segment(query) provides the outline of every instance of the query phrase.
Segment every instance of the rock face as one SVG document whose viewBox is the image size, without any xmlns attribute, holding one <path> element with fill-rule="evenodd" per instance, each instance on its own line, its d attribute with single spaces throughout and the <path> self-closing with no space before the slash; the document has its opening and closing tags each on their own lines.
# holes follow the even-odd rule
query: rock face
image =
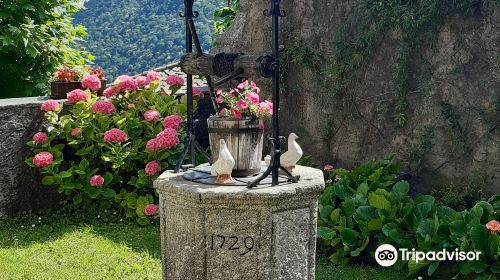
<svg viewBox="0 0 500 280">
<path fill-rule="evenodd" d="M 41 186 L 39 173 L 34 169 L 25 164 L 24 160 L 32 153 L 26 143 L 31 140 L 32 135 L 40 129 L 42 125 L 43 115 L 39 107 L 44 100 L 37 98 L 17 98 L 15 99 L 6 99 L 0 100 L 0 153 L 2 156 L 0 163 L 0 215 L 4 214 L 11 215 L 20 212 L 30 210 L 38 210 L 48 208 L 57 205 L 59 196 L 55 189 L 47 186 Z"/>
<path fill-rule="evenodd" d="M 406 120 L 404 126 L 399 127 L 394 120 L 396 101 L 393 82 L 394 66 L 401 40 L 400 32 L 389 30 L 383 33 L 361 67 L 354 71 L 352 83 L 335 97 L 322 94 L 325 88 L 334 87 L 334 82 L 318 83 L 318 73 L 303 65 L 289 61 L 284 82 L 286 89 L 282 95 L 281 113 L 282 136 L 294 131 L 298 134 L 306 154 L 311 154 L 317 164 L 331 163 L 336 167 L 347 168 L 392 153 L 405 164 L 407 170 L 414 175 L 412 185 L 422 192 L 428 192 L 453 183 L 459 187 L 480 180 L 488 193 L 500 193 L 500 112 L 500 5 L 479 8 L 472 16 L 450 15 L 438 29 L 435 38 L 419 46 L 416 52 L 409 55 L 416 57 L 410 72 L 410 91 L 406 97 L 407 107 L 404 111 Z M 338 39 L 338 31 L 345 20 L 353 17 L 355 7 L 361 1 L 347 0 L 321 1 L 301 0 L 297 1 L 282 1 L 282 7 L 288 15 L 282 19 L 282 41 L 287 49 L 294 41 L 301 40 L 311 50 L 319 54 L 323 63 L 329 60 L 335 49 L 332 42 Z M 263 11 L 270 8 L 270 0 L 241 0 L 239 12 L 229 30 L 217 38 L 217 49 L 212 51 L 255 53 L 270 52 L 270 19 L 263 16 Z M 351 20 L 353 29 L 361 23 Z M 258 79 L 264 86 L 267 81 Z"/>
<path fill-rule="evenodd" d="M 181 173 L 175 174 L 168 171 L 162 174 L 154 183 L 160 197 L 160 208 L 163 270 L 163 279 L 180 280 L 188 279 L 219 280 L 235 279 L 280 280 L 313 280 L 315 275 L 316 224 L 317 218 L 317 200 L 324 187 L 323 175 L 320 170 L 298 166 L 295 171 L 302 177 L 298 184 L 284 184 L 274 187 L 266 185 L 250 190 L 243 186 L 220 186 L 206 185 L 185 180 Z"/>
</svg>

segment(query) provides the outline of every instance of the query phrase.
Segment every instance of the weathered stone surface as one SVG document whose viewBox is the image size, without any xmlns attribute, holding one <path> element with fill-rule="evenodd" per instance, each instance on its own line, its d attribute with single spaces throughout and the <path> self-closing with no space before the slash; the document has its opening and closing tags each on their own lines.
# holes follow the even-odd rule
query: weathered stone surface
<svg viewBox="0 0 500 280">
<path fill-rule="evenodd" d="M 390 30 L 381 37 L 365 63 L 354 75 L 352 85 L 343 93 L 334 98 L 319 93 L 325 88 L 333 85 L 318 83 L 314 72 L 300 65 L 290 64 L 285 81 L 288 90 L 282 94 L 281 123 L 284 136 L 293 131 L 298 134 L 305 153 L 312 155 L 317 163 L 332 163 L 337 167 L 349 168 L 372 159 L 379 159 L 390 153 L 394 153 L 414 175 L 412 185 L 425 192 L 437 187 L 450 184 L 463 185 L 473 176 L 493 177 L 493 181 L 487 185 L 490 192 L 498 193 L 500 189 L 500 138 L 499 114 L 500 64 L 500 5 L 481 8 L 474 16 L 450 16 L 437 32 L 437 38 L 434 44 L 423 44 L 414 56 L 423 58 L 416 61 L 411 76 L 411 93 L 407 95 L 406 123 L 403 128 L 398 128 L 393 120 L 396 97 L 393 92 L 392 77 L 396 51 L 401 43 L 401 34 Z M 286 48 L 292 39 L 302 39 L 311 49 L 317 51 L 327 62 L 334 49 L 333 42 L 337 39 L 339 27 L 347 20 L 351 20 L 353 30 L 363 21 L 353 20 L 355 7 L 361 0 L 344 0 L 324 1 L 300 0 L 296 1 L 282 1 L 282 7 L 288 15 L 281 19 L 283 44 Z M 217 38 L 217 48 L 211 51 L 257 53 L 270 52 L 270 19 L 263 16 L 263 11 L 270 8 L 270 0 L 240 0 L 240 9 L 230 29 Z M 429 151 L 425 152 L 422 168 L 415 166 L 423 135 L 428 127 L 433 128 L 434 134 Z M 456 121 L 445 117 L 439 101 L 449 103 L 457 114 Z M 465 144 L 465 152 L 457 148 L 457 140 Z M 267 80 L 252 77 L 265 86 Z M 420 82 L 425 74 L 430 76 L 426 82 Z"/>
<path fill-rule="evenodd" d="M 0 161 L 0 214 L 6 214 L 11 215 L 23 211 L 45 209 L 56 205 L 58 201 L 58 195 L 54 188 L 45 186 L 41 186 L 39 173 L 35 170 L 25 164 L 24 160 L 32 153 L 26 144 L 31 138 L 33 134 L 42 128 L 43 115 L 40 109 L 40 105 L 46 98 L 30 98 L 0 99 L 0 154 L 2 154 L 2 161 Z"/>
<path fill-rule="evenodd" d="M 316 232 L 317 199 L 324 186 L 323 176 L 320 170 L 299 166 L 296 172 L 302 176 L 298 184 L 285 184 L 275 187 L 263 185 L 256 189 L 250 190 L 244 187 L 204 185 L 184 180 L 181 173 L 175 174 L 166 171 L 153 183 L 160 194 L 160 205 L 163 272 L 164 279 L 174 280 L 193 279 L 215 279 L 219 280 L 232 279 L 275 280 L 314 279 Z"/>
</svg>

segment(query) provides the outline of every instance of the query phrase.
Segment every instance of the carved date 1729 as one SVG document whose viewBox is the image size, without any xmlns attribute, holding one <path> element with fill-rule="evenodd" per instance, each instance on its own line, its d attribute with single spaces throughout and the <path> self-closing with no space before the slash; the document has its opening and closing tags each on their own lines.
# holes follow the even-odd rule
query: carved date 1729
<svg viewBox="0 0 500 280">
<path fill-rule="evenodd" d="M 241 237 L 236 236 L 232 235 L 233 236 L 228 236 L 216 234 L 211 235 L 211 241 L 210 246 L 211 250 L 225 249 L 231 251 L 238 250 L 240 256 L 244 256 L 253 250 L 254 246 L 254 240 L 251 236 Z"/>
</svg>

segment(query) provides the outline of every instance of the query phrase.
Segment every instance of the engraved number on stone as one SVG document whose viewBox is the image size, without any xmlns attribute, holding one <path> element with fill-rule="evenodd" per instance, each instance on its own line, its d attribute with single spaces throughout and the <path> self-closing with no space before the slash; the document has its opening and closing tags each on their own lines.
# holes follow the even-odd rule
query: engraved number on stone
<svg viewBox="0 0 500 280">
<path fill-rule="evenodd" d="M 243 249 L 245 251 L 241 253 L 240 252 L 240 256 L 243 256 L 247 254 L 253 250 L 254 246 L 254 240 L 252 237 L 248 236 L 244 238 L 240 238 L 237 236 L 228 236 L 228 237 L 221 235 L 212 235 L 211 238 L 211 250 L 218 249 L 222 249 L 226 243 L 226 239 L 228 239 L 228 244 L 231 244 L 228 246 L 226 246 L 228 251 L 229 249 L 230 251 Z M 244 247 L 240 247 L 239 242 L 241 239 Z"/>
<path fill-rule="evenodd" d="M 244 242 L 245 247 L 247 250 L 246 252 L 239 254 L 242 256 L 248 253 L 253 249 L 254 245 L 254 239 L 251 237 L 247 237 L 245 238 L 243 244 Z"/>
<path fill-rule="evenodd" d="M 239 240 L 237 236 L 230 236 L 229 239 L 234 240 L 234 242 L 229 248 L 229 250 L 237 250 L 241 247 L 237 246 L 236 247 L 234 246 L 238 243 L 238 239 Z"/>
</svg>

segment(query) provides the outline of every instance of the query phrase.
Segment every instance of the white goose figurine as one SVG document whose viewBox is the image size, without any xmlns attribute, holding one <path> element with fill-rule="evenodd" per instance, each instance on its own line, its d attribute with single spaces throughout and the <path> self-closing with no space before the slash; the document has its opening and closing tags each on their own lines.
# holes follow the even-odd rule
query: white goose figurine
<svg viewBox="0 0 500 280">
<path fill-rule="evenodd" d="M 227 147 L 226 143 L 224 139 L 220 139 L 218 159 L 212 164 L 211 169 L 211 176 L 217 176 L 216 181 L 217 184 L 228 184 L 234 181 L 231 175 L 233 168 L 235 164 L 235 160 Z"/>
<path fill-rule="evenodd" d="M 290 133 L 288 139 L 288 148 L 287 152 L 283 153 L 280 158 L 280 164 L 285 168 L 292 174 L 295 167 L 295 166 L 302 156 L 303 152 L 296 140 L 299 137 L 294 133 Z"/>
</svg>

